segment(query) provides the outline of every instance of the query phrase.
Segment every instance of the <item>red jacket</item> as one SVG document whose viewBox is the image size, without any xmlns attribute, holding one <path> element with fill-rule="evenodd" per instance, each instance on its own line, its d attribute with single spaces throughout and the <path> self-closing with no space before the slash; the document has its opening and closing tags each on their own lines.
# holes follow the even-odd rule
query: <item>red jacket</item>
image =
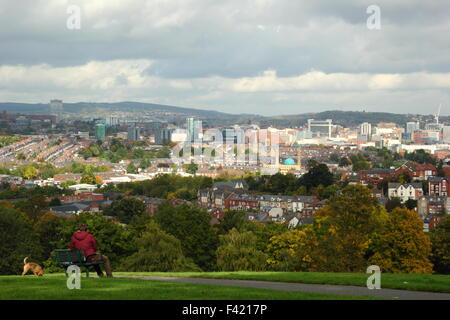
<svg viewBox="0 0 450 320">
<path fill-rule="evenodd" d="M 88 232 L 84 231 L 76 231 L 73 236 L 71 240 L 70 247 L 71 250 L 83 250 L 85 256 L 88 257 L 88 256 L 96 253 L 97 248 L 97 244 L 95 239 L 93 235 Z"/>
</svg>

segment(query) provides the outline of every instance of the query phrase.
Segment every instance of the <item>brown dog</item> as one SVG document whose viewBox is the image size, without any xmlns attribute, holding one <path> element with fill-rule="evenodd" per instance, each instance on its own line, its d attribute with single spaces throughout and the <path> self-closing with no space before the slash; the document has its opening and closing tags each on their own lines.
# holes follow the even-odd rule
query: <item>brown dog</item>
<svg viewBox="0 0 450 320">
<path fill-rule="evenodd" d="M 35 276 L 43 276 L 44 273 L 42 267 L 36 263 L 31 262 L 27 262 L 25 261 L 29 258 L 27 257 L 25 257 L 24 262 L 24 266 L 22 276 L 26 275 L 30 270 L 32 271 Z"/>
</svg>

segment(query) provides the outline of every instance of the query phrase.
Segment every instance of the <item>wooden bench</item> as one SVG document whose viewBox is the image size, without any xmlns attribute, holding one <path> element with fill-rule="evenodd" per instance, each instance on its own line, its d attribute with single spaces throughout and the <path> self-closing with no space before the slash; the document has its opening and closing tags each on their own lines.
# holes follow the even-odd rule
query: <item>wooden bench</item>
<svg viewBox="0 0 450 320">
<path fill-rule="evenodd" d="M 81 268 L 83 267 L 85 269 L 86 277 L 89 277 L 89 268 L 95 265 L 103 264 L 103 261 L 99 261 L 91 262 L 87 261 L 82 250 L 75 250 L 61 249 L 57 249 L 53 251 L 55 251 L 56 255 L 56 260 L 59 266 L 65 269 L 66 276 L 68 276 L 67 272 L 67 268 L 72 265 L 75 265 Z"/>
</svg>

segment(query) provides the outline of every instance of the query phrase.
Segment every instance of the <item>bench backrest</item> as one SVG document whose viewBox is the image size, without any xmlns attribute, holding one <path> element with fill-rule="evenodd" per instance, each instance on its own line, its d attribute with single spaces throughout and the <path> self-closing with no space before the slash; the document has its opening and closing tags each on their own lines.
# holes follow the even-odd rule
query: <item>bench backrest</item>
<svg viewBox="0 0 450 320">
<path fill-rule="evenodd" d="M 55 250 L 57 262 L 61 264 L 68 264 L 68 263 L 72 264 L 76 264 L 80 263 L 85 262 L 85 259 L 84 254 L 82 250 L 76 250 L 59 249 Z"/>
</svg>

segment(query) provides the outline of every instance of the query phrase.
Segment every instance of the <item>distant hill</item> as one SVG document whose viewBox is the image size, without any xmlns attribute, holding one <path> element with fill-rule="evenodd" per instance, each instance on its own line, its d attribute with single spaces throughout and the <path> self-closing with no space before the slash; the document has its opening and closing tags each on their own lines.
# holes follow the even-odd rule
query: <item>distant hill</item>
<svg viewBox="0 0 450 320">
<path fill-rule="evenodd" d="M 260 124 L 263 125 L 270 123 L 275 126 L 298 126 L 306 124 L 308 119 L 312 119 L 321 120 L 332 119 L 334 124 L 339 124 L 348 127 L 357 125 L 363 122 L 368 122 L 374 124 L 381 122 L 393 122 L 400 125 L 404 125 L 415 117 L 414 115 L 399 114 L 380 112 L 367 112 L 345 111 L 340 111 L 337 110 L 333 111 L 327 111 L 316 113 L 307 113 L 295 115 L 285 115 L 270 117 L 264 117 L 263 119 L 259 119 Z"/>
<path fill-rule="evenodd" d="M 103 103 L 79 102 L 77 103 L 64 103 L 64 113 L 68 113 L 80 115 L 93 116 L 99 116 L 103 113 L 120 112 L 135 112 L 135 113 L 152 111 L 159 112 L 165 112 L 183 115 L 197 116 L 205 119 L 210 118 L 214 119 L 219 118 L 254 117 L 254 115 L 236 115 L 210 110 L 206 110 L 173 106 L 149 103 L 131 102 Z M 10 103 L 0 103 L 0 111 L 6 111 L 10 113 L 39 114 L 46 114 L 50 113 L 50 109 L 49 104 Z"/>
<path fill-rule="evenodd" d="M 79 102 L 77 103 L 64 103 L 64 113 L 69 114 L 87 117 L 106 117 L 113 112 L 131 112 L 135 113 L 146 112 L 153 112 L 162 114 L 168 118 L 175 118 L 182 119 L 187 116 L 193 116 L 205 119 L 209 126 L 221 126 L 237 124 L 257 124 L 263 127 L 271 126 L 280 127 L 294 127 L 303 126 L 311 118 L 318 120 L 332 119 L 334 124 L 338 124 L 348 127 L 355 126 L 363 122 L 368 122 L 374 124 L 381 122 L 393 122 L 400 125 L 404 125 L 409 121 L 415 121 L 419 118 L 432 120 L 431 116 L 421 116 L 409 114 L 400 114 L 381 112 L 368 112 L 346 111 L 333 110 L 316 113 L 306 113 L 294 115 L 284 115 L 264 117 L 265 116 L 250 114 L 232 114 L 210 110 L 206 110 L 157 104 L 150 103 L 130 102 L 104 103 Z M 50 114 L 50 109 L 49 104 L 7 103 L 0 103 L 0 112 L 5 110 L 9 113 L 40 114 Z M 446 117 L 440 117 L 444 122 Z"/>
</svg>

